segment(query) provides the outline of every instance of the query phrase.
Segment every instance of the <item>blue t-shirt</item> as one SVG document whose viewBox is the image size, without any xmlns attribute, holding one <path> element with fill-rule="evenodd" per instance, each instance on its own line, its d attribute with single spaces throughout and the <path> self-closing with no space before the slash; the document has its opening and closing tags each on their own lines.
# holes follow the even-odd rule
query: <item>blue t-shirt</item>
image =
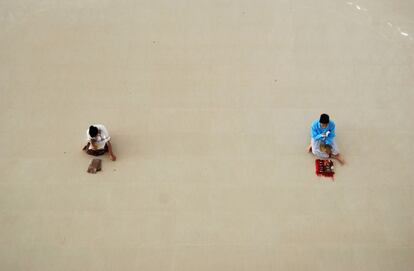
<svg viewBox="0 0 414 271">
<path fill-rule="evenodd" d="M 335 123 L 332 121 L 329 122 L 326 128 L 322 128 L 320 125 L 319 119 L 318 119 L 314 121 L 313 120 L 311 127 L 311 136 L 314 140 L 318 141 L 324 141 L 325 145 L 326 144 L 332 145 L 333 139 L 336 135 L 335 132 Z M 324 137 L 321 135 L 329 131 L 330 132 L 328 136 Z"/>
</svg>

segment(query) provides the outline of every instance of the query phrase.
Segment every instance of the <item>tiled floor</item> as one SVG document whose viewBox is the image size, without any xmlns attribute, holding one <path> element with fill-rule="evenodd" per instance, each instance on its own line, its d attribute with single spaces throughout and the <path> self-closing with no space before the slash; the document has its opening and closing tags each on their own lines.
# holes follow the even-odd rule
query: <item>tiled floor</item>
<svg viewBox="0 0 414 271">
<path fill-rule="evenodd" d="M 330 0 L 314 1 L 210 1 L 166 1 L 49 1 L 3 0 L 0 4 L 0 270 L 77 270 L 215 270 L 307 270 L 414 271 L 414 188 L 412 173 L 414 146 L 414 60 L 414 4 L 406 0 L 385 1 L 363 0 L 355 2 Z M 309 124 L 323 112 L 328 112 L 337 124 L 337 142 L 348 163 L 341 168 L 338 164 L 335 182 L 316 177 L 313 171 L 313 157 L 304 152 L 309 140 Z M 118 162 L 103 158 L 103 171 L 94 176 L 85 172 L 90 160 L 81 150 L 86 128 L 92 123 L 104 123 L 109 130 Z"/>
</svg>

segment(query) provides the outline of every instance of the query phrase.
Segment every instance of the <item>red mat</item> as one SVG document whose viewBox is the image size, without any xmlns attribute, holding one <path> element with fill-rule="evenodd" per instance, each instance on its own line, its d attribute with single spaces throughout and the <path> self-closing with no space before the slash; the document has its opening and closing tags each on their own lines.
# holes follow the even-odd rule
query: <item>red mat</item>
<svg viewBox="0 0 414 271">
<path fill-rule="evenodd" d="M 335 172 L 334 171 L 334 165 L 332 160 L 328 160 L 316 159 L 315 162 L 315 171 L 317 176 L 331 177 L 333 180 Z"/>
</svg>

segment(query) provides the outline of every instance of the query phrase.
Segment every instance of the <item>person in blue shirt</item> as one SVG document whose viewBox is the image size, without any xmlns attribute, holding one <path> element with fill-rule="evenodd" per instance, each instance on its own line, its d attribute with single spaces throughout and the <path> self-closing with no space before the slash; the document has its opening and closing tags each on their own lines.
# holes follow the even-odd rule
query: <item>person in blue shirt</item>
<svg viewBox="0 0 414 271">
<path fill-rule="evenodd" d="M 327 114 L 322 114 L 319 119 L 312 122 L 311 127 L 311 142 L 307 150 L 312 153 L 316 156 L 320 158 L 333 158 L 337 160 L 342 164 L 346 163 L 343 158 L 340 154 L 337 146 L 334 139 L 336 135 L 335 132 L 335 123 L 331 120 Z"/>
</svg>

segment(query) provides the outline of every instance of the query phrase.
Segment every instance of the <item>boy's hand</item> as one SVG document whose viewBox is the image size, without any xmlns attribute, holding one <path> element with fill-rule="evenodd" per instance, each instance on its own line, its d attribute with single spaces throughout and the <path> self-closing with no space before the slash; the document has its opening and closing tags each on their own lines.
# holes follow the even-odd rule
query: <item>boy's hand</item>
<svg viewBox="0 0 414 271">
<path fill-rule="evenodd" d="M 110 159 L 113 161 L 117 160 L 116 159 L 116 157 L 113 153 L 111 156 L 110 154 Z"/>
</svg>

